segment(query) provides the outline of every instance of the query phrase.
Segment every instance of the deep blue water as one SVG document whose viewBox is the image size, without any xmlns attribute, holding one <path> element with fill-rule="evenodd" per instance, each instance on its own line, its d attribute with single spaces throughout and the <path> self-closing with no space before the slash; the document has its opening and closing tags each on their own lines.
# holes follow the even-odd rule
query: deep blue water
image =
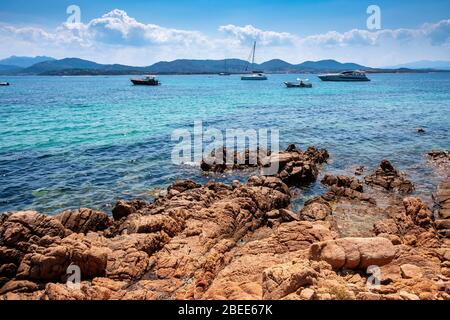
<svg viewBox="0 0 450 320">
<path fill-rule="evenodd" d="M 170 141 L 173 129 L 192 128 L 195 120 L 203 120 L 204 127 L 213 127 L 222 130 L 233 128 L 252 129 L 279 128 L 282 148 L 293 142 L 304 148 L 311 145 L 327 148 L 333 158 L 325 170 L 345 173 L 351 165 L 360 164 L 371 170 L 384 158 L 389 159 L 418 184 L 418 194 L 429 195 L 434 186 L 434 178 L 423 156 L 430 149 L 450 148 L 450 73 L 436 74 L 401 74 L 370 75 L 373 81 L 368 83 L 322 83 L 313 75 L 308 75 L 314 85 L 314 89 L 287 89 L 282 86 L 283 81 L 296 79 L 298 75 L 270 75 L 268 81 L 240 81 L 238 76 L 161 76 L 162 87 L 133 87 L 127 77 L 4 77 L 0 80 L 12 82 L 11 87 L 0 87 L 0 211 L 30 209 L 48 213 L 54 213 L 66 208 L 89 207 L 109 210 L 116 199 L 140 197 L 151 199 L 149 190 L 166 186 L 177 178 L 191 178 L 203 182 L 212 177 L 204 177 L 195 166 L 174 166 L 171 161 L 171 152 L 175 142 Z M 308 198 L 321 190 L 319 183 L 301 192 Z M 231 181 L 236 176 L 219 176 L 213 178 L 223 181 Z M 414 131 L 418 127 L 423 127 L 428 132 L 421 136 Z M 241 173 L 239 179 L 245 179 L 246 173 Z"/>
</svg>

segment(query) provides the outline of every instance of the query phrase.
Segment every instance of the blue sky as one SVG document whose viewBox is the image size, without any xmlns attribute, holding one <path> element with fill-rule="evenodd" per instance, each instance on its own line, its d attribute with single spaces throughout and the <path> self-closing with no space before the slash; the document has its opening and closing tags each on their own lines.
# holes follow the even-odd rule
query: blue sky
<svg viewBox="0 0 450 320">
<path fill-rule="evenodd" d="M 0 58 L 13 54 L 19 55 L 40 54 L 50 55 L 60 58 L 67 56 L 77 56 L 106 63 L 124 63 L 138 65 L 147 65 L 159 60 L 170 60 L 178 58 L 216 58 L 233 57 L 244 58 L 248 56 L 249 44 L 255 38 L 259 43 L 258 57 L 260 61 L 278 57 L 293 62 L 330 58 L 361 63 L 373 66 L 381 66 L 426 59 L 433 60 L 450 60 L 450 0 L 421 1 L 381 0 L 364 1 L 336 0 L 298 0 L 294 1 L 272 0 L 263 1 L 249 0 L 210 1 L 202 0 L 181 1 L 143 0 L 132 1 L 106 0 L 43 0 L 39 1 L 1 0 L 0 5 L 0 41 L 9 45 L 0 49 Z M 365 9 L 372 4 L 378 5 L 381 10 L 381 30 L 367 30 L 366 23 L 368 16 Z M 81 22 L 77 27 L 64 25 L 67 18 L 66 9 L 72 3 L 81 8 Z"/>
</svg>

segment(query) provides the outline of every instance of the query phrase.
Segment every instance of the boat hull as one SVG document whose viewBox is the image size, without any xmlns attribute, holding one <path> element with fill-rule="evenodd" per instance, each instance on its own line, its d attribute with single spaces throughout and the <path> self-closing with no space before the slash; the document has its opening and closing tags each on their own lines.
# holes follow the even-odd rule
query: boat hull
<svg viewBox="0 0 450 320">
<path fill-rule="evenodd" d="M 266 80 L 269 79 L 265 76 L 257 76 L 259 77 L 251 76 L 243 76 L 242 75 L 241 80 L 252 81 L 256 81 Z"/>
<path fill-rule="evenodd" d="M 335 82 L 365 82 L 372 81 L 368 78 L 350 77 L 331 76 L 318 76 L 322 81 Z"/>
<path fill-rule="evenodd" d="M 135 85 L 155 86 L 161 85 L 159 84 L 161 83 L 157 80 L 147 80 L 131 79 L 130 81 Z"/>
<path fill-rule="evenodd" d="M 293 83 L 285 82 L 286 87 L 289 88 L 312 88 L 312 84 L 303 84 Z"/>
</svg>

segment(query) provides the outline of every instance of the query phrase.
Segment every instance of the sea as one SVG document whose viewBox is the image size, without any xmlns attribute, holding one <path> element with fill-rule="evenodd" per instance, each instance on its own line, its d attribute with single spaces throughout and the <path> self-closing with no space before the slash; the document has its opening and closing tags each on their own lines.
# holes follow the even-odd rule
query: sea
<svg viewBox="0 0 450 320">
<path fill-rule="evenodd" d="M 0 87 L 0 211 L 34 210 L 52 215 L 67 209 L 86 207 L 110 212 L 117 200 L 138 198 L 151 201 L 157 192 L 165 188 L 177 179 L 191 179 L 202 183 L 212 180 L 228 183 L 234 180 L 245 181 L 253 172 L 233 172 L 217 175 L 204 175 L 196 163 L 174 164 L 171 155 L 177 141 L 172 140 L 175 129 L 193 131 L 194 123 L 201 121 L 204 129 L 214 128 L 224 132 L 228 129 L 257 130 L 270 127 L 279 131 L 280 148 L 285 148 L 292 143 L 303 149 L 311 145 L 327 149 L 331 155 L 329 163 L 322 168 L 322 173 L 351 174 L 356 166 L 364 166 L 366 174 L 375 169 L 382 159 L 387 159 L 416 183 L 416 195 L 430 198 L 439 177 L 427 162 L 426 152 L 436 149 L 450 149 L 450 73 L 428 73 L 424 74 L 370 74 L 371 82 L 351 83 L 321 82 L 316 75 L 274 74 L 266 81 L 241 81 L 238 75 L 225 76 L 211 75 L 176 75 L 158 76 L 163 85 L 157 87 L 133 86 L 127 76 L 91 76 L 69 77 L 31 76 L 1 77 L 0 81 L 9 81 L 10 87 Z M 325 188 L 318 182 L 294 192 L 298 204 L 323 192 Z M 287 89 L 282 82 L 308 78 L 313 85 L 312 89 Z M 423 128 L 425 133 L 417 134 L 417 128 Z"/>
</svg>

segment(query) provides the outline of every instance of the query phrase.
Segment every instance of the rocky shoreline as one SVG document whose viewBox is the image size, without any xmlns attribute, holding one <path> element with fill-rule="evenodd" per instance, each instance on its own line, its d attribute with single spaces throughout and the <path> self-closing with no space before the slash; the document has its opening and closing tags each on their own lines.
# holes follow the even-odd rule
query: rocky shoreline
<svg viewBox="0 0 450 320">
<path fill-rule="evenodd" d="M 278 158 L 279 169 L 276 176 L 253 176 L 244 184 L 236 181 L 229 185 L 211 181 L 203 185 L 187 180 L 176 181 L 151 204 L 138 200 L 129 202 L 119 201 L 114 208 L 112 217 L 103 212 L 87 209 L 63 212 L 55 217 L 28 211 L 0 214 L 0 299 L 82 300 L 124 299 L 138 300 L 155 299 L 205 299 L 382 300 L 450 300 L 450 155 L 448 151 L 432 152 L 427 156 L 442 178 L 434 197 L 435 207 L 430 209 L 421 198 L 409 196 L 415 185 L 385 159 L 375 171 L 360 179 L 361 169 L 354 177 L 325 175 L 321 182 L 328 189 L 325 193 L 309 201 L 297 212 L 292 210 L 290 188 L 306 185 L 318 179 L 319 172 L 329 156 L 328 152 L 311 147 L 304 152 L 290 145 Z M 66 285 L 70 266 L 76 266 L 82 272 L 79 289 Z M 245 165 L 226 167 L 214 164 L 203 164 L 201 170 L 215 172 L 245 168 Z M 378 198 L 381 193 L 384 199 L 382 206 Z"/>
</svg>

